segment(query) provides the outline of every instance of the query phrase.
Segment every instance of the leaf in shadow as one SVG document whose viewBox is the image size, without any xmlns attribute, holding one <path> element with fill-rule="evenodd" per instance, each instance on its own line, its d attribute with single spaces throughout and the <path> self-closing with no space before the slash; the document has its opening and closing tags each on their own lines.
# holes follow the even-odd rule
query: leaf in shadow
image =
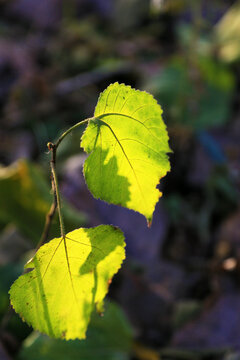
<svg viewBox="0 0 240 360">
<path fill-rule="evenodd" d="M 50 207 L 53 200 L 53 196 L 49 190 L 49 185 L 46 180 L 43 173 L 39 167 L 28 161 L 24 160 L 20 160 L 9 167 L 4 167 L 0 169 L 0 221 L 6 224 L 10 222 L 14 224 L 20 231 L 24 235 L 37 244 L 42 233 L 46 215 Z M 78 212 L 65 202 L 63 202 L 63 213 L 65 221 L 66 231 L 70 231 L 71 229 L 83 225 L 85 218 L 82 213 Z M 50 234 L 53 237 L 58 236 L 59 232 L 59 223 L 54 218 Z"/>
<path fill-rule="evenodd" d="M 84 341 L 75 340 L 66 342 L 58 339 L 52 339 L 46 336 L 41 335 L 34 332 L 28 337 L 24 343 L 17 360 L 47 360 L 57 360 L 65 360 L 66 358 L 69 360 L 81 359 L 88 360 L 126 360 L 130 359 L 131 345 L 132 347 L 133 332 L 124 313 L 118 305 L 112 302 L 106 302 L 106 310 L 102 318 L 98 314 L 94 313 L 91 319 L 87 333 L 87 339 Z"/>
<path fill-rule="evenodd" d="M 94 196 L 111 203 L 112 195 L 113 193 L 117 193 L 119 197 L 116 197 L 115 205 L 123 205 L 127 206 L 127 204 L 130 199 L 130 184 L 127 177 L 119 175 L 119 168 L 116 155 L 115 157 L 110 150 L 104 150 L 100 147 L 96 147 L 93 153 L 89 156 L 88 161 L 84 165 L 84 173 L 86 182 L 89 188 Z"/>
</svg>

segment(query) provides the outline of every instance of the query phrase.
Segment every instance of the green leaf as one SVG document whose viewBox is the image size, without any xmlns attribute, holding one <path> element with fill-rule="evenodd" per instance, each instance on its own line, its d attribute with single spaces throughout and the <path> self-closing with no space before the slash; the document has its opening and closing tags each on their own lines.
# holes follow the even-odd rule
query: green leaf
<svg viewBox="0 0 240 360">
<path fill-rule="evenodd" d="M 84 175 L 88 186 L 94 197 L 114 204 L 123 206 L 141 213 L 151 222 L 154 209 L 161 194 L 156 187 L 160 180 L 171 169 L 166 153 L 171 151 L 168 144 L 168 135 L 161 115 L 162 111 L 156 100 L 149 94 L 132 88 L 123 84 L 113 83 L 100 96 L 94 114 L 94 119 L 90 121 L 87 128 L 82 137 L 81 145 L 89 155 L 84 165 Z"/>
<path fill-rule="evenodd" d="M 46 215 L 49 210 L 53 200 L 53 194 L 50 192 L 49 185 L 39 167 L 25 160 L 20 160 L 10 166 L 0 168 L 0 221 L 6 224 L 10 222 L 15 224 L 18 229 L 26 236 L 37 244 L 42 233 L 45 221 Z M 85 220 L 84 215 L 76 210 L 64 201 L 63 204 L 63 215 L 64 215 L 66 231 L 69 231 L 74 228 L 81 226 Z M 59 223 L 57 217 L 52 224 L 50 236 L 54 237 L 59 235 Z"/>
<path fill-rule="evenodd" d="M 69 360 L 81 359 L 86 360 L 129 360 L 133 335 L 130 325 L 121 309 L 115 303 L 107 302 L 105 312 L 103 317 L 100 317 L 99 314 L 94 313 L 91 319 L 87 333 L 87 337 L 85 341 L 76 340 L 67 342 L 49 338 L 45 336 L 34 333 L 29 336 L 24 343 L 21 351 L 18 360 L 65 360 L 66 358 Z"/>
<path fill-rule="evenodd" d="M 118 271 L 125 256 L 123 235 L 121 231 L 113 226 L 102 225 L 95 228 L 86 229 L 82 228 L 68 233 L 65 238 L 56 238 L 41 247 L 36 254 L 25 266 L 26 273 L 18 278 L 12 286 L 9 293 L 12 305 L 16 312 L 29 324 L 35 329 L 52 337 L 69 339 L 84 338 L 91 313 L 96 306 L 100 306 L 108 290 L 108 286 L 114 274 Z"/>
<path fill-rule="evenodd" d="M 181 57 L 174 57 L 162 71 L 148 80 L 147 88 L 154 93 L 157 99 L 161 99 L 161 103 L 166 110 L 171 125 L 186 131 L 198 131 L 207 129 L 225 124 L 229 117 L 233 98 L 235 82 L 232 72 L 225 66 L 214 61 L 209 57 L 198 57 L 197 61 L 191 69 L 187 60 Z M 198 81 L 193 80 L 191 75 L 193 71 L 197 74 Z"/>
</svg>

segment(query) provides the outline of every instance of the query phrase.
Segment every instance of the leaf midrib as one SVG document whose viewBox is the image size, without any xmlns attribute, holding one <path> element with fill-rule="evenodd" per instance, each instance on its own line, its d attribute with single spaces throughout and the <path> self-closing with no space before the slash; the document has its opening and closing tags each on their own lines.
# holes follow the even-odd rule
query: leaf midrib
<svg viewBox="0 0 240 360">
<path fill-rule="evenodd" d="M 142 198 L 145 204 L 145 206 L 147 206 L 145 197 L 139 182 L 136 174 L 132 164 L 131 163 L 124 149 L 117 136 L 109 124 L 108 124 L 104 121 L 98 118 L 100 122 L 101 122 L 106 126 L 109 128 L 113 135 L 120 147 L 126 159 L 129 164 L 130 168 L 131 168 L 137 183 L 139 188 L 139 190 L 142 196 Z"/>
</svg>

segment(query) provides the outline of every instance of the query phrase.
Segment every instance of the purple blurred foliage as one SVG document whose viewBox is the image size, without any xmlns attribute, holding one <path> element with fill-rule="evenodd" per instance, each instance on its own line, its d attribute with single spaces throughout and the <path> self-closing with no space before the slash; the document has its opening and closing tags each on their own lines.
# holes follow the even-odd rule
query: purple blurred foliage
<svg viewBox="0 0 240 360">
<path fill-rule="evenodd" d="M 227 166 L 231 174 L 236 181 L 239 181 L 240 175 L 240 148 L 239 144 L 240 126 L 240 116 L 238 116 L 234 122 L 227 127 L 227 129 L 223 129 L 215 130 L 213 135 L 221 148 L 222 148 L 226 156 L 227 160 Z"/>
<path fill-rule="evenodd" d="M 136 331 L 138 338 L 144 338 L 144 341 L 156 342 L 160 346 L 166 343 L 169 333 L 170 327 L 171 305 L 164 293 L 165 289 L 163 287 L 161 294 L 151 289 L 151 285 L 147 278 L 143 276 L 127 270 L 125 265 L 124 280 L 118 288 L 117 295 L 118 300 L 125 310 L 130 320 Z"/>
<path fill-rule="evenodd" d="M 216 303 L 211 307 L 202 312 L 200 316 L 186 325 L 175 334 L 172 340 L 171 346 L 198 350 L 231 348 L 235 350 L 240 350 L 240 294 L 238 293 L 232 294 L 224 295 L 218 299 Z"/>
<path fill-rule="evenodd" d="M 37 28 L 42 29 L 54 29 L 58 24 L 61 18 L 61 6 L 62 0 L 43 0 L 39 1 L 33 0 L 13 0 L 8 4 L 6 13 L 15 17 L 21 18 L 27 21 L 32 25 Z"/>
<path fill-rule="evenodd" d="M 203 145 L 198 142 L 197 141 L 193 157 L 194 157 L 194 161 L 192 162 L 192 166 L 191 170 L 188 174 L 190 183 L 197 185 L 204 185 L 208 179 L 212 170 L 214 166 L 214 162 L 208 154 L 206 150 Z"/>
<path fill-rule="evenodd" d="M 159 202 L 155 210 L 152 224 L 150 228 L 147 227 L 146 219 L 140 214 L 130 210 L 117 206 L 108 204 L 100 200 L 96 200 L 96 205 L 101 221 L 105 224 L 112 224 L 121 228 L 126 236 L 127 244 L 127 254 L 135 260 L 142 262 L 140 263 L 152 264 L 152 262 L 159 260 L 162 244 L 166 234 L 168 221 L 167 220 L 167 216 Z"/>
<path fill-rule="evenodd" d="M 215 163 L 221 164 L 227 161 L 223 150 L 217 139 L 208 132 L 206 131 L 200 131 L 197 136 L 198 140 L 202 146 L 203 146 L 206 151 L 208 155 Z"/>
<path fill-rule="evenodd" d="M 34 151 L 34 140 L 32 136 L 29 132 L 25 131 L 20 131 L 22 132 L 13 133 L 7 138 L 6 139 L 6 143 L 5 150 L 3 147 L 2 154 L 5 155 L 5 160 L 7 163 L 11 163 L 21 158 L 30 159 L 33 157 Z M 1 145 L 0 148 L 1 150 Z"/>
<path fill-rule="evenodd" d="M 203 18 L 209 20 L 207 21 L 211 21 L 212 24 L 216 24 L 226 12 L 229 8 L 234 2 L 234 0 L 224 0 L 221 5 L 223 5 L 217 9 L 219 10 L 216 10 L 216 4 L 213 3 L 215 2 L 210 2 L 207 0 L 203 0 L 202 3 L 202 16 Z"/>
<path fill-rule="evenodd" d="M 225 164 L 234 178 L 239 178 L 240 172 L 240 147 L 238 146 L 239 142 L 240 126 L 240 119 L 237 120 L 226 128 L 215 129 L 208 132 L 203 132 L 198 135 L 196 144 L 195 146 L 193 166 L 189 175 L 189 181 L 197 185 L 204 185 L 209 178 L 214 168 L 217 164 Z"/>
<path fill-rule="evenodd" d="M 0 39 L 0 79 L 1 77 L 0 86 L 0 98 L 8 93 L 12 86 L 19 77 L 23 76 L 27 76 L 35 71 L 36 67 L 33 60 L 28 48 L 27 48 L 26 44 L 15 42 L 10 40 L 6 40 Z"/>
<path fill-rule="evenodd" d="M 6 352 L 1 342 L 0 343 L 0 359 L 3 360 L 10 360 L 10 358 Z"/>
<path fill-rule="evenodd" d="M 184 22 L 191 23 L 193 23 L 195 15 L 193 9 L 195 5 L 195 9 L 199 8 L 200 10 L 200 14 L 203 19 L 213 25 L 217 23 L 235 1 L 236 0 L 223 0 L 220 7 L 219 5 L 218 8 L 214 2 L 215 1 L 204 0 L 200 0 L 202 1 L 197 1 L 193 2 L 193 4 L 192 8 L 190 7 L 184 7 L 184 11 L 182 12 L 180 20 Z M 199 3 L 200 5 L 197 4 Z M 196 12 L 197 14 L 197 9 Z"/>
<path fill-rule="evenodd" d="M 56 29 L 59 25 L 62 18 L 62 11 L 63 5 L 66 9 L 68 3 L 64 4 L 63 3 L 64 0 L 43 0 L 39 1 L 33 0 L 13 0 L 6 6 L 6 14 L 15 18 L 29 22 L 32 26 L 40 30 L 52 30 Z M 82 15 L 85 13 L 94 12 L 107 17 L 111 15 L 113 10 L 113 3 L 109 0 L 74 0 L 69 3 L 69 7 L 73 7 L 73 9 L 78 9 L 79 14 Z"/>
<path fill-rule="evenodd" d="M 99 13 L 105 16 L 110 16 L 112 14 L 113 10 L 113 1 L 111 0 L 90 0 L 90 3 L 92 3 L 94 7 L 98 10 Z"/>
<path fill-rule="evenodd" d="M 191 283 L 192 279 L 188 278 L 186 281 L 186 274 L 182 268 L 172 262 L 165 261 L 161 258 L 160 261 L 152 263 L 146 270 L 145 275 L 149 282 L 151 290 L 160 297 L 166 301 L 172 304 L 174 300 L 179 298 L 185 296 L 188 288 Z M 184 282 L 184 287 L 182 286 Z"/>
</svg>

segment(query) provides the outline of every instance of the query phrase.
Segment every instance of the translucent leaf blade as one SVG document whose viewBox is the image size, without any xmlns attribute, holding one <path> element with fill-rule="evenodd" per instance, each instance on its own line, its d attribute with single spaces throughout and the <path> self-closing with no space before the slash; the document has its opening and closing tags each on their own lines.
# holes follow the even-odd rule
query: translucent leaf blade
<svg viewBox="0 0 240 360">
<path fill-rule="evenodd" d="M 151 223 L 154 208 L 161 194 L 157 188 L 160 178 L 164 177 L 170 169 L 167 153 L 171 151 L 168 144 L 168 136 L 165 125 L 162 119 L 162 110 L 155 99 L 148 93 L 133 89 L 129 86 L 116 83 L 109 86 L 100 96 L 94 114 L 95 119 L 90 121 L 88 126 L 82 137 L 81 145 L 89 155 L 84 165 L 84 173 L 87 184 L 94 197 L 141 212 Z"/>
<path fill-rule="evenodd" d="M 95 228 L 85 229 L 81 228 L 67 234 L 65 241 L 61 238 L 54 239 L 40 248 L 36 254 L 25 267 L 28 272 L 18 278 L 12 286 L 9 293 L 12 305 L 16 312 L 29 324 L 35 329 L 52 337 L 69 339 L 84 338 L 89 321 L 91 313 L 97 304 L 101 304 L 108 290 L 108 285 L 114 274 L 118 271 L 125 256 L 123 235 L 121 231 L 113 226 L 102 225 Z"/>
</svg>

